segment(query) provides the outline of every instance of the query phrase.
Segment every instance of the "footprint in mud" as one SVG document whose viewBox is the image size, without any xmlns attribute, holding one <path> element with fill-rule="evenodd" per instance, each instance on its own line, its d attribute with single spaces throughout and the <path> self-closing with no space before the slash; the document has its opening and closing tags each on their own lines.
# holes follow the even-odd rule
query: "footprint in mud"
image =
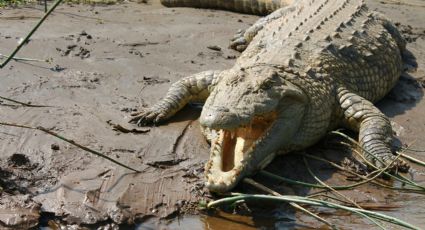
<svg viewBox="0 0 425 230">
<path fill-rule="evenodd" d="M 46 176 L 36 177 L 33 170 L 37 168 L 39 164 L 31 162 L 29 158 L 24 154 L 18 153 L 14 153 L 3 162 L 0 166 L 0 188 L 3 188 L 4 191 L 10 194 L 27 194 L 30 188 L 41 180 L 38 179 Z"/>
<path fill-rule="evenodd" d="M 142 83 L 145 85 L 154 85 L 159 84 L 171 82 L 170 81 L 169 79 L 163 79 L 157 76 L 156 76 L 149 77 L 145 76 L 144 75 L 142 80 L 138 80 L 137 82 Z"/>
<path fill-rule="evenodd" d="M 130 54 L 133 54 L 142 58 L 144 57 L 143 53 L 140 51 L 133 48 L 132 47 L 129 51 Z"/>
<path fill-rule="evenodd" d="M 26 155 L 18 153 L 16 153 L 14 154 L 8 158 L 8 165 L 11 167 L 24 166 L 28 166 L 30 165 L 30 161 L 28 157 Z"/>
<path fill-rule="evenodd" d="M 413 27 L 410 25 L 404 25 L 400 23 L 395 23 L 395 24 L 407 42 L 410 43 L 415 42 L 418 38 L 423 37 L 425 37 L 425 28 Z"/>
<path fill-rule="evenodd" d="M 62 56 L 70 56 L 68 55 L 74 56 L 81 57 L 79 58 L 84 59 L 89 58 L 91 54 L 89 50 L 82 46 L 79 46 L 75 44 L 71 44 L 73 45 L 68 45 L 65 49 L 57 48 L 56 49 L 60 54 Z"/>
<path fill-rule="evenodd" d="M 67 45 L 64 49 L 60 48 L 56 48 L 57 51 L 60 52 L 61 56 L 74 56 L 82 58 L 80 59 L 85 59 L 90 57 L 91 55 L 91 51 L 85 47 L 83 45 L 87 46 L 92 44 L 94 42 L 93 39 L 92 35 L 88 34 L 87 32 L 83 30 L 82 32 L 77 35 L 70 35 L 66 37 L 65 36 L 65 40 L 69 40 L 74 42 L 73 44 Z"/>
<path fill-rule="evenodd" d="M 95 89 L 100 85 L 102 80 L 105 76 L 105 75 L 95 72 L 89 72 L 79 71 L 67 70 L 65 71 L 60 72 L 57 74 L 59 81 L 55 82 L 56 84 L 52 86 L 52 89 L 61 88 L 78 88 L 91 89 Z"/>
</svg>

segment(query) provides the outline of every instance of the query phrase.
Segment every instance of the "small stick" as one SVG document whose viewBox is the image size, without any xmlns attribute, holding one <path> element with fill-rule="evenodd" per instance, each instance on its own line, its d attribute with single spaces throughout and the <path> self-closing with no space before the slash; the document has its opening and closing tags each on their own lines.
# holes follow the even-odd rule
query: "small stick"
<svg viewBox="0 0 425 230">
<path fill-rule="evenodd" d="M 322 218 L 316 214 L 293 202 L 289 202 L 290 205 L 295 208 L 313 217 L 319 221 L 325 224 L 333 229 L 337 229 L 335 225 Z M 257 182 L 249 178 L 246 178 L 242 181 L 261 190 L 272 195 L 277 196 L 282 196 L 281 194 Z"/>
<path fill-rule="evenodd" d="M 381 3 L 387 4 L 402 5 L 410 6 L 415 7 L 425 7 L 425 5 L 417 4 L 409 3 L 402 1 L 386 0 L 385 1 L 381 1 Z"/>
<path fill-rule="evenodd" d="M 301 155 L 324 162 L 325 162 L 342 171 L 344 171 L 351 174 L 363 179 L 367 180 L 370 179 L 355 172 L 348 170 L 345 168 L 335 163 L 330 161 L 323 158 L 312 155 L 306 154 L 301 154 Z M 420 189 L 406 188 L 399 188 L 391 186 L 389 186 L 373 180 L 370 181 L 370 182 L 376 185 L 389 189 L 405 191 L 413 192 L 418 193 L 424 193 L 424 191 Z"/>
<path fill-rule="evenodd" d="M 29 39 L 41 25 L 46 19 L 54 10 L 63 0 L 57 0 L 52 6 L 39 21 L 32 29 L 23 40 L 14 50 L 12 53 L 4 62 L 0 63 L 0 69 L 6 66 L 9 61 L 12 60 L 12 59 L 25 44 Z"/>
<path fill-rule="evenodd" d="M 425 167 L 425 162 L 419 160 L 413 157 L 406 155 L 407 154 L 397 152 L 398 155 L 406 159 L 408 159 L 408 160 L 417 164 Z"/>
<path fill-rule="evenodd" d="M 101 157 L 110 161 L 127 169 L 131 170 L 135 172 L 140 173 L 141 171 L 134 169 L 119 162 L 101 153 L 94 150 L 88 148 L 79 144 L 74 141 L 61 136 L 45 128 L 40 126 L 36 127 L 33 127 L 24 125 L 8 123 L 4 122 L 0 122 L 0 125 L 16 127 L 22 128 L 35 130 L 39 130 L 43 132 L 53 136 L 71 144 L 82 149 L 95 155 Z"/>
<path fill-rule="evenodd" d="M 1 96 L 0 95 L 0 99 L 1 99 L 12 102 L 19 104 L 23 106 L 30 107 L 51 107 L 53 106 L 39 105 L 35 105 L 27 103 L 22 102 L 12 99 Z"/>
<path fill-rule="evenodd" d="M 301 182 L 282 177 L 269 172 L 262 170 L 264 171 L 260 171 L 260 174 L 273 178 L 280 180 L 287 183 L 292 184 L 300 185 L 308 187 L 319 188 L 323 189 L 328 188 L 328 187 L 321 185 L 314 184 L 310 183 Z M 367 180 L 356 183 L 350 185 L 342 186 L 331 186 L 332 189 L 339 190 L 344 190 L 353 188 L 371 181 L 380 175 L 378 174 L 371 178 L 367 178 L 365 179 Z M 372 174 L 379 172 L 379 170 L 371 173 Z"/>
<path fill-rule="evenodd" d="M 14 60 L 17 61 L 28 61 L 43 62 L 48 62 L 48 60 L 35 59 L 29 58 L 13 57 L 10 58 Z M 4 55 L 0 53 L 0 57 L 9 58 L 11 57 L 10 56 Z"/>
<path fill-rule="evenodd" d="M 339 192 L 334 189 L 325 183 L 316 176 L 312 171 L 306 159 L 306 157 L 303 157 L 304 162 L 309 172 L 314 178 L 317 181 L 331 190 L 331 191 L 350 202 L 351 204 L 360 209 L 364 209 L 360 206 L 355 202 L 346 196 Z M 386 228 L 384 227 L 378 222 L 374 220 L 367 215 L 360 212 L 358 212 L 358 214 L 368 219 L 380 228 L 385 230 Z M 379 175 L 389 168 L 392 165 L 390 164 L 388 165 L 377 174 Z M 398 159 L 398 156 L 394 161 Z"/>
<path fill-rule="evenodd" d="M 237 196 L 224 198 L 208 203 L 207 208 L 211 208 L 220 204 L 233 202 L 241 200 L 269 200 L 274 201 L 293 202 L 305 204 L 309 205 L 325 207 L 329 208 L 340 209 L 352 212 L 359 215 L 363 217 L 367 216 L 370 221 L 371 218 L 375 218 L 381 220 L 411 229 L 419 230 L 419 228 L 401 220 L 400 219 L 376 212 L 360 209 L 345 206 L 334 203 L 321 200 L 290 195 L 275 196 L 265 195 L 250 195 L 246 194 Z M 379 227 L 384 228 L 383 227 L 374 221 L 374 224 L 377 224 Z"/>
<path fill-rule="evenodd" d="M 425 152 L 425 150 L 412 149 L 410 148 L 401 147 L 401 149 L 408 151 L 415 152 L 421 152 L 421 153 Z"/>
<path fill-rule="evenodd" d="M 391 211 L 397 209 L 398 209 L 402 206 L 396 205 L 380 204 L 372 203 L 374 204 L 366 203 L 360 203 L 362 204 L 357 203 L 361 206 L 361 208 L 366 210 L 385 211 Z M 307 198 L 312 198 L 320 196 L 325 198 L 335 200 L 342 203 L 347 206 L 352 207 L 354 206 L 348 202 L 341 200 L 335 197 L 319 193 L 317 193 L 312 195 L 307 196 Z"/>
<path fill-rule="evenodd" d="M 150 132 L 150 129 L 128 129 L 118 124 L 113 123 L 110 119 L 109 121 L 108 119 L 107 124 L 111 126 L 114 131 L 116 131 L 124 133 L 144 134 Z"/>
<path fill-rule="evenodd" d="M 341 193 L 334 189 L 330 186 L 328 185 L 315 175 L 311 169 L 309 164 L 306 158 L 307 157 L 303 157 L 304 163 L 305 164 L 308 171 L 311 176 L 318 182 L 339 196 L 348 201 L 356 207 L 360 209 L 362 209 L 362 207 L 361 207 L 355 202 Z"/>
<path fill-rule="evenodd" d="M 389 176 L 401 182 L 402 183 L 408 184 L 408 185 L 419 188 L 423 191 L 425 191 L 425 187 L 420 185 L 409 179 L 399 174 L 394 174 L 396 175 L 390 174 L 392 173 L 383 172 L 384 175 Z M 373 168 L 377 170 L 379 170 L 378 168 L 366 160 L 361 153 L 354 149 L 353 148 L 354 153 L 355 153 L 361 157 Z"/>
<path fill-rule="evenodd" d="M 347 200 L 356 206 L 356 207 L 361 209 L 361 208 L 358 204 L 347 197 L 345 196 L 341 193 L 337 191 L 333 188 L 325 183 L 313 173 L 307 160 L 305 156 L 303 156 L 303 159 L 307 169 L 311 176 L 313 176 L 314 179 L 324 186 L 325 186 L 329 189 L 343 198 Z M 375 171 L 372 173 L 378 172 L 377 174 L 370 178 L 364 181 L 357 183 L 358 184 L 362 184 L 366 183 L 375 179 L 387 170 L 388 170 L 391 165 L 398 160 L 399 156 L 397 156 L 392 162 L 385 167 L 376 171 Z"/>
<path fill-rule="evenodd" d="M 383 174 L 393 178 L 403 183 L 405 183 L 418 188 L 425 190 L 425 187 L 421 186 L 407 178 L 403 177 L 403 176 L 398 174 L 394 175 L 390 173 L 384 172 Z M 385 165 L 385 163 L 380 159 L 376 157 L 368 151 L 362 147 L 359 143 L 347 135 L 338 131 L 332 131 L 331 134 L 335 134 L 341 136 L 345 138 L 360 148 L 371 156 Z M 359 152 L 355 149 L 352 150 L 358 155 L 371 167 L 379 170 L 375 165 L 370 162 Z"/>
</svg>

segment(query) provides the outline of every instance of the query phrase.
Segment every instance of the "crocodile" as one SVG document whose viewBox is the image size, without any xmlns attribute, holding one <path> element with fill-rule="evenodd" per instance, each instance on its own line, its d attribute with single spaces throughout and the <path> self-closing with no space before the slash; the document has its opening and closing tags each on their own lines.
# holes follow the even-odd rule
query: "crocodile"
<svg viewBox="0 0 425 230">
<path fill-rule="evenodd" d="M 225 192 L 234 188 L 242 178 L 254 174 L 269 164 L 277 155 L 302 150 L 315 144 L 330 131 L 340 127 L 348 128 L 359 133 L 358 142 L 364 158 L 378 168 L 387 167 L 394 170 L 407 170 L 409 166 L 403 161 L 396 158 L 391 151 L 392 129 L 389 119 L 372 104 L 385 96 L 396 83 L 403 70 L 403 62 L 406 50 L 406 43 L 393 23 L 382 14 L 368 9 L 367 5 L 361 0 L 297 0 L 290 4 L 276 7 L 272 13 L 261 19 L 245 31 L 237 34 L 231 45 L 235 49 L 244 50 L 232 68 L 225 70 L 209 70 L 185 77 L 173 84 L 164 98 L 152 106 L 134 115 L 130 121 L 141 126 L 161 123 L 168 119 L 190 102 L 204 102 L 200 118 L 200 124 L 207 139 L 211 144 L 210 158 L 205 166 L 206 187 L 213 192 Z M 240 0 L 226 1 L 180 0 L 162 0 L 164 4 L 169 6 L 188 5 L 195 2 L 192 6 L 232 9 L 226 2 L 247 2 Z M 251 4 L 257 6 L 267 0 L 250 0 Z"/>
</svg>

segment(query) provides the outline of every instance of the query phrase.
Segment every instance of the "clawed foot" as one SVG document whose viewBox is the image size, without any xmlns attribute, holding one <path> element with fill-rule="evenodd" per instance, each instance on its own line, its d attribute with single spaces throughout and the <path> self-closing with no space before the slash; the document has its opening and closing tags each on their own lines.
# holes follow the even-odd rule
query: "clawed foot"
<svg viewBox="0 0 425 230">
<path fill-rule="evenodd" d="M 248 44 L 248 43 L 245 37 L 245 30 L 239 30 L 232 40 L 229 46 L 229 47 L 237 51 L 242 52 L 247 48 Z"/>
<path fill-rule="evenodd" d="M 373 162 L 374 165 L 379 169 L 381 169 L 386 167 L 389 165 L 390 165 L 388 171 L 392 173 L 400 172 L 405 173 L 409 171 L 410 166 L 408 163 L 401 159 L 396 159 L 396 156 L 392 155 L 391 156 L 391 157 L 385 159 L 381 159 L 379 162 L 376 158 Z"/>
<path fill-rule="evenodd" d="M 162 112 L 156 109 L 148 109 L 143 111 L 131 114 L 132 117 L 129 123 L 133 123 L 138 125 L 139 126 L 144 126 L 148 125 L 157 124 L 165 120 L 166 115 Z"/>
</svg>

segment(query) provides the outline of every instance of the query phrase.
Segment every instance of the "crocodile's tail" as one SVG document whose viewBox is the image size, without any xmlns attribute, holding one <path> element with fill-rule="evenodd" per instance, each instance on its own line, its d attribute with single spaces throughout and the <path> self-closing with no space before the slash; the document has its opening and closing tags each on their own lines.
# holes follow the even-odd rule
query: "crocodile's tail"
<svg viewBox="0 0 425 230">
<path fill-rule="evenodd" d="M 259 15 L 266 15 L 282 7 L 289 5 L 292 0 L 161 0 L 161 2 L 164 6 L 171 7 L 187 7 L 204 8 L 221 9 L 226 10 L 243 13 Z"/>
</svg>

